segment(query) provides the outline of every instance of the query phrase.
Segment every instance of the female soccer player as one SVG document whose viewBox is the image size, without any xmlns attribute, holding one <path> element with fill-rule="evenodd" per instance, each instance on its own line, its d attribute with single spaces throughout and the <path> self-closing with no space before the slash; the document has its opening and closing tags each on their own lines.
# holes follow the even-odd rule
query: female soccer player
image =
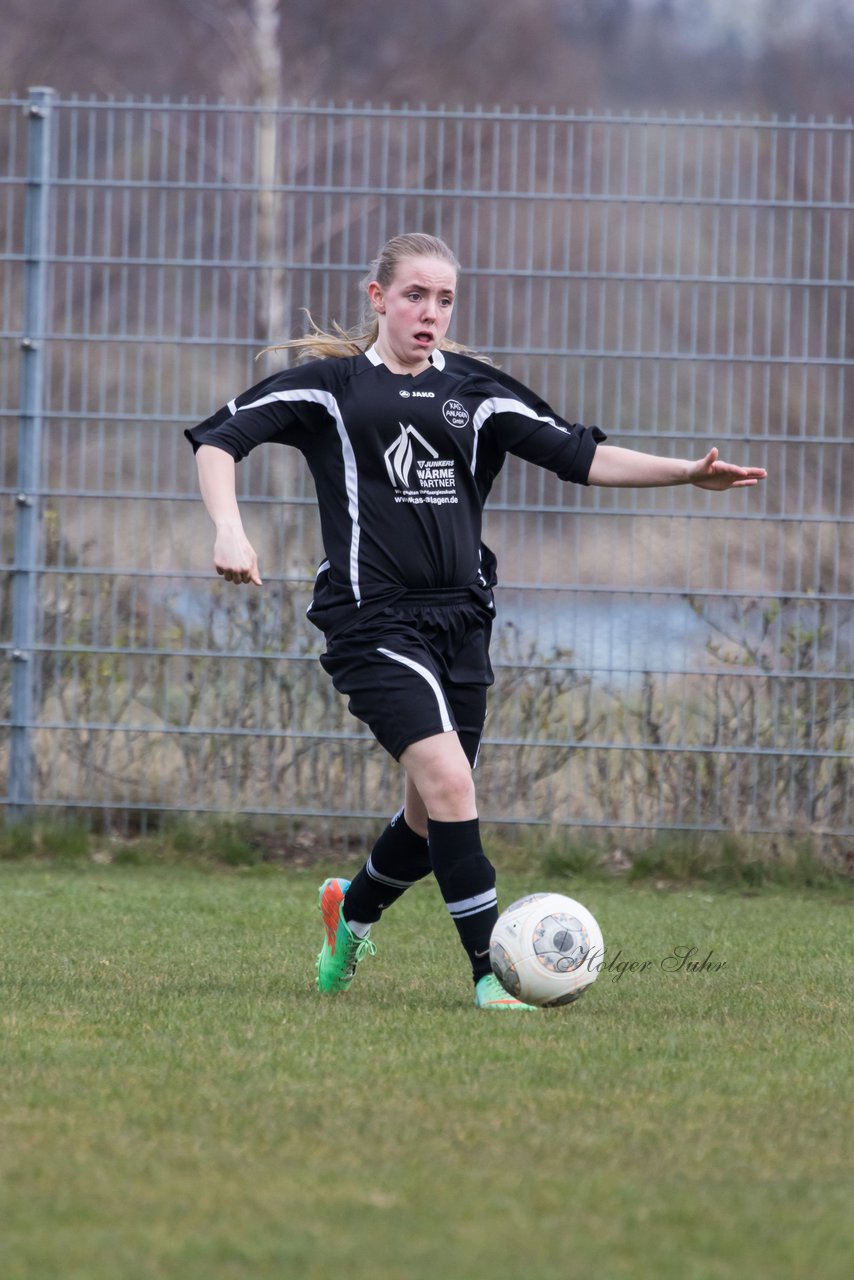
<svg viewBox="0 0 854 1280">
<path fill-rule="evenodd" d="M 291 444 L 302 452 L 314 478 L 326 558 L 319 568 L 308 617 L 323 631 L 327 647 L 320 661 L 353 712 L 400 763 L 405 775 L 404 803 L 353 880 L 327 878 L 318 895 L 326 935 L 317 962 L 317 988 L 330 994 L 349 990 L 359 960 L 376 951 L 370 928 L 407 888 L 432 871 L 471 965 L 478 1009 L 528 1009 L 503 991 L 489 969 L 489 940 L 498 914 L 495 873 L 482 848 L 472 772 L 484 724 L 487 688 L 494 681 L 489 656 L 496 560 L 481 540 L 482 509 L 508 452 L 582 485 L 655 486 L 690 484 L 713 490 L 754 486 L 766 471 L 727 464 L 712 450 L 697 462 L 663 458 L 606 445 L 601 431 L 567 423 L 529 389 L 447 340 L 461 268 L 446 243 L 424 234 L 396 236 L 384 246 L 366 279 L 367 310 L 362 325 L 353 331 L 315 332 L 288 345 L 313 359 L 267 378 L 186 433 L 196 453 L 202 498 L 216 528 L 214 565 L 227 582 L 261 584 L 257 556 L 244 531 L 235 494 L 235 464 L 261 443 Z"/>
</svg>

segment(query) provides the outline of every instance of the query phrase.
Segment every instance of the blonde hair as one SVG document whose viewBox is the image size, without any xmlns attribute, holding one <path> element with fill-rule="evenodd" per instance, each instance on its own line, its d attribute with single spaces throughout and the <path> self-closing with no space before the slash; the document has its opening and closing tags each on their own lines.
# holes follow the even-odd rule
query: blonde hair
<svg viewBox="0 0 854 1280">
<path fill-rule="evenodd" d="M 391 238 L 371 264 L 368 273 L 360 282 L 360 288 L 365 296 L 362 315 L 358 324 L 347 330 L 334 320 L 330 330 L 325 330 L 316 324 L 309 312 L 305 311 L 310 330 L 303 336 L 278 345 L 267 347 L 258 355 L 285 350 L 297 352 L 300 360 L 356 355 L 364 352 L 374 345 L 378 336 L 379 322 L 367 298 L 367 287 L 375 279 L 382 288 L 388 288 L 394 279 L 398 266 L 404 259 L 414 257 L 428 257 L 437 258 L 449 264 L 458 276 L 461 268 L 458 260 L 447 244 L 437 237 L 421 233 L 408 233 Z M 440 349 L 475 355 L 468 347 L 443 338 Z"/>
</svg>

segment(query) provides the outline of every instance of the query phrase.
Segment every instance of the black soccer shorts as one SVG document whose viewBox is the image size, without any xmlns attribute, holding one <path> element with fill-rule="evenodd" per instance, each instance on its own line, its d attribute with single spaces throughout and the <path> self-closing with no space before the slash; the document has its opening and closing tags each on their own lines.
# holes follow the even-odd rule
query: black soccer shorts
<svg viewBox="0 0 854 1280">
<path fill-rule="evenodd" d="M 368 726 L 380 744 L 396 759 L 413 743 L 443 732 L 456 731 L 469 762 L 474 766 L 486 716 L 487 689 L 495 682 L 489 656 L 492 622 L 490 614 L 465 589 L 442 592 L 413 592 L 364 623 L 329 641 L 320 661 L 338 692 L 348 697 L 349 711 Z"/>
</svg>

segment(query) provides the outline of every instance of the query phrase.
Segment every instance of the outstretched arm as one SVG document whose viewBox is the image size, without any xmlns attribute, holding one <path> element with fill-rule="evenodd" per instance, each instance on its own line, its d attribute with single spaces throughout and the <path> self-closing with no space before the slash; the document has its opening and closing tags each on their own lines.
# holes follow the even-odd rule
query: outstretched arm
<svg viewBox="0 0 854 1280">
<path fill-rule="evenodd" d="M 200 488 L 205 507 L 216 527 L 216 538 L 214 550 L 214 562 L 217 572 L 229 582 L 262 584 L 258 569 L 257 556 L 244 531 L 236 497 L 235 462 L 230 454 L 214 446 L 201 445 L 196 454 Z"/>
<path fill-rule="evenodd" d="M 709 490 L 720 491 L 731 488 L 753 486 L 766 477 L 765 468 L 741 467 L 719 460 L 717 448 L 712 448 L 704 458 L 694 462 L 688 460 L 667 458 L 612 446 L 599 444 L 593 459 L 588 478 L 589 484 L 607 487 L 657 487 L 690 484 Z"/>
</svg>

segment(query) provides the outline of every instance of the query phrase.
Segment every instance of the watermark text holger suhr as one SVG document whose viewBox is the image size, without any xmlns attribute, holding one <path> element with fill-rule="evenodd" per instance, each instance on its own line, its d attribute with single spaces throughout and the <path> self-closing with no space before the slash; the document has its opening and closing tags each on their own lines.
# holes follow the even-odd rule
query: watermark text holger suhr
<svg viewBox="0 0 854 1280">
<path fill-rule="evenodd" d="M 627 973 L 646 973 L 656 970 L 666 973 L 718 973 L 726 968 L 726 960 L 716 958 L 713 949 L 701 956 L 698 946 L 674 946 L 668 955 L 658 960 L 650 959 L 636 960 L 625 958 L 620 948 L 613 957 L 607 957 L 607 949 L 589 951 L 585 964 L 590 971 L 602 974 L 608 973 L 613 981 L 618 981 Z"/>
</svg>

